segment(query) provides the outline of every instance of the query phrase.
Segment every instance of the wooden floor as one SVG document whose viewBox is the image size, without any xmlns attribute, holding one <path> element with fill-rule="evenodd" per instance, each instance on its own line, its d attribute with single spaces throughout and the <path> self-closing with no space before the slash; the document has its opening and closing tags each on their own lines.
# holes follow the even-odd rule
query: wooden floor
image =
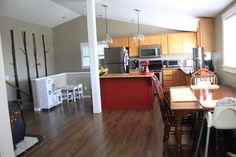
<svg viewBox="0 0 236 157">
<path fill-rule="evenodd" d="M 141 109 L 133 110 L 105 110 L 100 114 L 92 114 L 91 104 L 90 99 L 86 99 L 82 102 L 72 103 L 65 103 L 49 111 L 38 112 L 24 111 L 24 117 L 26 121 L 27 129 L 27 133 L 43 135 L 47 142 L 41 146 L 30 154 L 29 157 L 162 157 L 162 152 L 163 146 L 162 142 L 163 132 L 163 126 L 158 107 L 156 110 L 145 110 Z M 188 146 L 184 150 L 183 156 L 189 157 L 193 156 L 192 146 Z M 167 157 L 176 157 L 176 152 L 175 147 L 169 147 Z"/>
</svg>

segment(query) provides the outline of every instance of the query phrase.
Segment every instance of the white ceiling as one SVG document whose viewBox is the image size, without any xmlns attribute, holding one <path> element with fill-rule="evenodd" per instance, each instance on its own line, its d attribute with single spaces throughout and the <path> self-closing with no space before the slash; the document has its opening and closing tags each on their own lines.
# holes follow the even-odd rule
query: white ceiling
<svg viewBox="0 0 236 157">
<path fill-rule="evenodd" d="M 109 19 L 136 23 L 137 19 L 137 15 L 134 9 L 141 9 L 140 18 L 140 23 L 143 24 L 166 28 L 179 30 L 194 31 L 196 30 L 198 19 L 198 17 L 213 17 L 223 10 L 224 8 L 235 0 L 96 0 L 96 15 L 99 17 L 104 15 L 104 8 L 100 5 L 104 4 L 109 6 L 107 10 Z M 0 0 L 0 15 L 5 16 L 12 17 L 17 19 L 34 23 L 50 27 L 53 27 L 60 24 L 82 15 L 86 15 L 86 4 L 85 0 L 16 0 Z"/>
</svg>

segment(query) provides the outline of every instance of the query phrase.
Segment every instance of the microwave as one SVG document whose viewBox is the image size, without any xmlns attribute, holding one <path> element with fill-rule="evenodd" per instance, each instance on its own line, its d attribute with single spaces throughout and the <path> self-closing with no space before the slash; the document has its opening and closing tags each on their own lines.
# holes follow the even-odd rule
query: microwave
<svg viewBox="0 0 236 157">
<path fill-rule="evenodd" d="M 160 45 L 156 45 L 154 46 L 143 46 L 139 47 L 139 57 L 142 58 L 157 58 L 161 57 L 161 47 Z"/>
<path fill-rule="evenodd" d="M 178 60 L 167 60 L 166 62 L 166 66 L 169 67 L 179 67 L 180 65 L 180 61 Z"/>
</svg>

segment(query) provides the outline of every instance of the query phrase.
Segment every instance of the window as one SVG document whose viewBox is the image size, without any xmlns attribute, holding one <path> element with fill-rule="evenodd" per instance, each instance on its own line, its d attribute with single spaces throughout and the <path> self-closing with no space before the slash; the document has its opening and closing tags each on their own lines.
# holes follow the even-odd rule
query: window
<svg viewBox="0 0 236 157">
<path fill-rule="evenodd" d="M 235 73 L 236 73 L 236 59 L 235 61 L 236 55 L 236 46 L 235 42 L 236 32 L 236 5 L 234 5 L 234 6 L 224 13 L 222 17 L 223 25 L 223 70 L 228 72 Z"/>
<path fill-rule="evenodd" d="M 88 43 L 80 43 L 81 53 L 81 63 L 82 69 L 89 69 L 90 67 L 89 52 L 89 48 Z M 97 46 L 98 52 L 99 65 L 103 64 L 104 62 L 104 48 L 107 48 L 108 46 L 109 45 L 102 43 L 104 42 L 98 42 L 98 48 Z"/>
</svg>

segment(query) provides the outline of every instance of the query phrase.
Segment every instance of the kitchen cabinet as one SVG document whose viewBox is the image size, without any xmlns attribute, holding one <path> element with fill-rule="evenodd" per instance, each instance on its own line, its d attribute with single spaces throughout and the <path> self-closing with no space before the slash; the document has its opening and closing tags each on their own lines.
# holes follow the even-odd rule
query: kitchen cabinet
<svg viewBox="0 0 236 157">
<path fill-rule="evenodd" d="M 183 48 L 182 44 L 183 46 L 182 34 L 180 33 L 170 33 L 172 34 L 168 34 L 168 50 L 169 54 L 180 54 L 183 52 Z"/>
<path fill-rule="evenodd" d="M 197 46 L 204 47 L 204 52 L 215 52 L 214 37 L 214 19 L 212 18 L 201 18 L 199 22 L 198 28 L 197 31 Z"/>
<path fill-rule="evenodd" d="M 138 57 L 139 55 L 138 48 L 140 44 L 136 41 L 134 41 L 133 36 L 130 36 L 129 39 L 129 53 L 130 57 Z"/>
<path fill-rule="evenodd" d="M 110 46 L 108 47 L 129 47 L 129 37 L 114 37 L 113 39 L 112 37 L 113 43 L 108 45 Z"/>
<path fill-rule="evenodd" d="M 183 80 L 181 76 L 181 70 L 179 69 L 163 69 L 162 73 L 163 75 L 163 87 L 165 92 L 169 92 L 170 85 L 171 86 L 182 86 Z"/>
<path fill-rule="evenodd" d="M 151 45 L 160 45 L 161 43 L 161 35 L 145 35 L 144 37 L 144 41 L 141 41 L 140 45 L 142 46 Z"/>
<path fill-rule="evenodd" d="M 184 86 L 190 86 L 190 80 L 192 75 L 190 74 L 186 74 L 181 70 L 180 69 L 181 73 L 180 71 L 181 79 L 182 82 L 180 83 Z"/>
<path fill-rule="evenodd" d="M 186 33 L 182 33 L 183 47 L 183 53 L 188 54 L 192 54 L 194 46 L 195 47 L 196 47 L 197 41 L 196 33 L 192 32 L 188 32 Z"/>
<path fill-rule="evenodd" d="M 194 32 L 187 32 L 183 33 L 174 33 L 168 34 L 168 54 L 191 54 L 192 52 L 192 48 L 196 47 L 196 33 Z"/>
<path fill-rule="evenodd" d="M 162 34 L 161 37 L 161 54 L 165 54 L 163 55 L 168 54 L 168 38 L 167 34 Z"/>
</svg>

